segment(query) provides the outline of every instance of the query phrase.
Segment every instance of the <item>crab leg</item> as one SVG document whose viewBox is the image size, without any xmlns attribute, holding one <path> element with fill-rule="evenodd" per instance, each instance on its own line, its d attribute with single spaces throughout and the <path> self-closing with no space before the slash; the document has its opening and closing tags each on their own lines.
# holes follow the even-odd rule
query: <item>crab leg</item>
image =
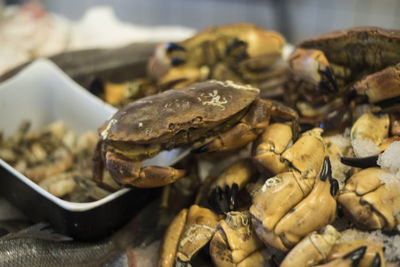
<svg viewBox="0 0 400 267">
<path fill-rule="evenodd" d="M 354 84 L 353 89 L 358 95 L 363 95 L 367 96 L 370 103 L 374 103 L 388 99 L 400 96 L 400 62 L 397 65 L 385 68 L 383 70 L 369 75 L 360 81 Z"/>
<path fill-rule="evenodd" d="M 345 255 L 341 258 L 330 262 L 326 264 L 318 265 L 315 266 L 326 267 L 334 266 L 337 267 L 357 267 L 363 258 L 365 254 L 367 248 L 366 246 L 362 246 Z M 376 266 L 376 262 L 374 259 L 373 265 L 371 266 L 376 267 L 380 266 L 380 264 Z"/>
<path fill-rule="evenodd" d="M 141 162 L 133 162 L 129 159 L 125 157 L 112 152 L 107 152 L 105 156 L 105 164 L 112 177 L 119 183 L 123 185 L 129 185 L 142 188 L 158 187 L 166 185 L 171 183 L 185 175 L 185 170 L 178 170 L 174 168 L 170 167 L 149 166 L 143 167 Z"/>
<path fill-rule="evenodd" d="M 298 120 L 297 113 L 292 109 L 277 102 L 269 101 L 261 99 L 257 99 L 252 105 L 249 110 L 239 123 L 227 131 L 222 133 L 205 145 L 193 150 L 193 152 L 203 152 L 226 151 L 233 150 L 244 146 L 253 141 L 268 127 L 271 116 L 291 120 L 293 121 L 292 127 L 295 134 L 297 134 Z"/>
</svg>

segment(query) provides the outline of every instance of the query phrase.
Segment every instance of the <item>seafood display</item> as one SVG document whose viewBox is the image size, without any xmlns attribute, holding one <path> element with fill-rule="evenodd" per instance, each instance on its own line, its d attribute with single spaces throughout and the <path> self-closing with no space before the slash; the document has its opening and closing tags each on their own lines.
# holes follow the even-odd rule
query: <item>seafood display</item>
<svg viewBox="0 0 400 267">
<path fill-rule="evenodd" d="M 315 266 L 395 266 L 400 263 L 400 108 L 398 100 L 400 95 L 400 31 L 363 27 L 325 34 L 300 43 L 285 62 L 283 58 L 284 37 L 250 24 L 233 24 L 208 29 L 182 42 L 162 44 L 155 49 L 154 56 L 149 60 L 147 76 L 123 85 L 108 83 L 104 93 L 109 102 L 121 108 L 98 128 L 97 136 L 83 137 L 87 142 L 76 139 L 58 123 L 35 133 L 28 133 L 26 124 L 9 140 L 0 139 L 0 157 L 55 195 L 74 200 L 79 183 L 116 188 L 133 187 L 138 190 L 161 187 L 163 191 L 161 205 L 153 211 L 159 227 L 166 228 L 159 247 L 158 266 Z M 163 151 L 187 147 L 192 153 L 174 166 L 149 166 L 142 163 Z M 283 78 L 279 94 L 263 85 Z"/>
<path fill-rule="evenodd" d="M 400 31 L 373 27 L 360 27 L 324 34 L 301 42 L 290 56 L 288 62 L 291 73 L 286 86 L 285 100 L 291 107 L 296 107 L 304 121 L 313 125 L 322 125 L 325 130 L 334 131 L 342 130 L 346 127 L 350 127 L 355 118 L 354 103 L 358 104 L 365 103 L 374 104 L 384 107 L 397 102 L 400 94 L 399 84 L 400 38 Z"/>
<path fill-rule="evenodd" d="M 262 96 L 277 98 L 283 96 L 283 85 L 286 79 L 287 65 L 284 59 L 284 49 L 286 42 L 283 36 L 276 32 L 264 29 L 249 23 L 240 23 L 208 28 L 189 38 L 179 42 L 162 43 L 158 45 L 147 65 L 147 74 L 143 77 L 139 77 L 116 84 L 109 81 L 99 81 L 91 85 L 89 90 L 93 92 L 100 91 L 103 99 L 107 102 L 118 107 L 123 107 L 131 101 L 169 89 L 183 87 L 198 82 L 214 79 L 223 81 L 230 80 L 242 85 L 249 84 L 260 89 Z"/>
<path fill-rule="evenodd" d="M 7 162 L 17 170 L 46 190 L 52 194 L 63 199 L 75 202 L 84 202 L 97 200 L 107 196 L 110 192 L 99 187 L 91 180 L 91 158 L 98 138 L 95 132 L 87 132 L 79 137 L 74 133 L 66 128 L 63 122 L 58 121 L 39 129 L 30 132 L 30 122 L 23 122 L 15 134 L 7 138 L 0 135 L 0 158 Z M 110 186 L 118 188 L 111 180 Z"/>
</svg>

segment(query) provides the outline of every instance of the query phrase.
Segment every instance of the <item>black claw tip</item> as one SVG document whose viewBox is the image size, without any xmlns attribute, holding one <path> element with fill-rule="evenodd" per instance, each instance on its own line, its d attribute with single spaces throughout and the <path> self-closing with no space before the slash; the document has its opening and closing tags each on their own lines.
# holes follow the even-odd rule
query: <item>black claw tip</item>
<svg viewBox="0 0 400 267">
<path fill-rule="evenodd" d="M 171 61 L 171 65 L 173 66 L 177 66 L 181 65 L 185 63 L 185 60 L 180 58 L 172 58 Z"/>
<path fill-rule="evenodd" d="M 229 211 L 228 202 L 227 197 L 226 199 L 226 194 L 218 185 L 211 193 L 209 198 L 208 201 L 211 208 L 218 214 L 224 214 L 224 213 Z"/>
<path fill-rule="evenodd" d="M 380 267 L 382 265 L 382 261 L 380 256 L 379 253 L 376 253 L 376 254 L 371 265 L 371 267 Z"/>
<path fill-rule="evenodd" d="M 354 267 L 358 266 L 358 265 L 364 256 L 365 252 L 366 252 L 367 246 L 362 246 L 358 248 L 343 256 L 343 259 L 347 259 L 350 258 L 351 262 L 351 266 Z"/>
<path fill-rule="evenodd" d="M 234 210 L 236 207 L 236 202 L 237 194 L 239 190 L 239 186 L 235 183 L 231 186 L 233 187 L 227 192 L 229 192 L 228 197 L 230 204 L 230 210 Z"/>
<path fill-rule="evenodd" d="M 378 159 L 378 155 L 373 156 L 361 158 L 351 158 L 341 157 L 341 163 L 345 164 L 346 165 L 354 167 L 361 168 L 378 167 L 377 161 Z"/>
<path fill-rule="evenodd" d="M 203 145 L 205 146 L 202 146 L 192 150 L 191 152 L 194 153 L 201 153 L 208 152 L 208 150 L 207 145 Z"/>
<path fill-rule="evenodd" d="M 186 49 L 182 46 L 176 43 L 170 42 L 171 43 L 167 43 L 165 47 L 167 52 L 169 53 L 173 51 L 186 51 Z"/>
<path fill-rule="evenodd" d="M 332 178 L 332 174 L 331 165 L 329 157 L 325 157 L 323 164 L 323 166 L 320 174 L 320 178 L 322 181 L 326 181 L 327 178 L 331 180 Z"/>
<path fill-rule="evenodd" d="M 337 93 L 338 91 L 338 86 L 332 70 L 330 67 L 327 67 L 325 71 L 319 70 L 318 72 L 324 76 L 328 80 L 322 80 L 319 85 L 320 85 L 321 88 L 326 90 L 331 93 Z"/>
<path fill-rule="evenodd" d="M 339 184 L 337 180 L 332 178 L 330 182 L 331 182 L 331 185 L 330 192 L 332 196 L 335 196 L 339 189 Z"/>
</svg>

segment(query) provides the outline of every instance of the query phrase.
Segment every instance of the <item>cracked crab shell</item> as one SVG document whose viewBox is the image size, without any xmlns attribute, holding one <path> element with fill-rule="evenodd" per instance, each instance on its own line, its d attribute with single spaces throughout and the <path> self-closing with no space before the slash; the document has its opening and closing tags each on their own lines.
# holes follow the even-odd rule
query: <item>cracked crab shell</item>
<svg viewBox="0 0 400 267">
<path fill-rule="evenodd" d="M 310 178 L 314 179 L 318 174 L 322 168 L 325 155 L 326 154 L 324 141 L 321 136 L 323 130 L 319 128 L 315 128 L 302 134 L 300 138 L 295 142 L 293 146 L 288 149 L 282 154 L 282 158 L 290 162 L 292 166 L 296 169 L 301 172 L 303 178 Z"/>
<path fill-rule="evenodd" d="M 210 254 L 215 265 L 219 267 L 232 266 L 262 266 L 265 260 L 259 250 L 263 245 L 252 230 L 250 216 L 247 212 L 229 212 L 225 220 L 220 221 L 216 232 L 210 243 Z"/>
<path fill-rule="evenodd" d="M 308 235 L 293 248 L 287 255 L 279 267 L 288 267 L 292 266 L 303 267 L 313 266 L 325 259 L 330 252 L 336 241 L 340 235 L 334 227 L 330 225 L 325 226 L 327 227 L 322 228 L 320 233 L 313 232 Z"/>
<path fill-rule="evenodd" d="M 299 203 L 284 216 L 277 224 L 273 232 L 277 237 L 278 235 L 287 248 L 296 244 L 305 236 L 311 232 L 319 229 L 328 224 L 332 223 L 336 216 L 336 199 L 331 194 L 331 184 L 328 178 L 324 182 L 322 180 L 318 178 L 311 192 Z"/>
<path fill-rule="evenodd" d="M 302 181 L 302 179 L 297 172 L 285 172 L 268 179 L 264 184 L 260 191 L 254 197 L 252 206 L 250 208 L 250 213 L 252 214 L 254 223 L 258 229 L 259 226 L 269 232 L 272 231 L 277 223 L 286 213 L 303 199 L 311 190 L 314 181 L 310 179 L 303 180 L 306 182 L 313 182 L 307 186 L 308 185 L 300 186 L 298 180 Z"/>
<path fill-rule="evenodd" d="M 197 205 L 192 205 L 188 212 L 186 223 L 180 238 L 176 255 L 177 258 L 184 262 L 189 262 L 194 254 L 195 254 L 205 245 L 210 241 L 216 230 L 217 225 L 219 217 L 209 209 L 201 207 Z"/>
<path fill-rule="evenodd" d="M 159 94 L 143 98 L 132 103 L 126 106 L 113 115 L 99 130 L 104 140 L 109 141 L 123 141 L 135 143 L 159 143 L 169 140 L 180 133 L 179 138 L 175 138 L 174 142 L 178 144 L 186 143 L 200 137 L 205 131 L 218 125 L 239 113 L 252 103 L 258 96 L 259 90 L 247 85 L 238 85 L 228 81 L 224 82 L 216 81 L 209 81 L 195 84 L 179 89 L 171 89 Z M 193 132 L 197 129 L 197 135 Z M 189 130 L 193 135 L 188 134 Z"/>
<path fill-rule="evenodd" d="M 173 220 L 167 229 L 164 236 L 159 252 L 159 257 L 157 267 L 172 267 L 175 262 L 175 258 L 179 240 L 180 237 L 185 225 L 188 211 L 187 209 L 183 209 Z"/>
</svg>

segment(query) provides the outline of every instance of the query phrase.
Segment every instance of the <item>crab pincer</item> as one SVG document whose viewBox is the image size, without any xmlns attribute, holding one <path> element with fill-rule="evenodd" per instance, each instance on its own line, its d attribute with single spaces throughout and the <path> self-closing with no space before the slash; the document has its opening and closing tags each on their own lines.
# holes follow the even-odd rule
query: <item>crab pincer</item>
<svg viewBox="0 0 400 267">
<path fill-rule="evenodd" d="M 221 174 L 217 178 L 214 183 L 211 187 L 211 191 L 209 195 L 209 203 L 215 212 L 221 214 L 226 213 L 230 211 L 236 210 L 238 206 L 238 199 L 239 191 L 248 183 L 255 173 L 255 170 L 252 164 L 251 159 L 247 158 L 237 161 L 223 170 Z"/>
</svg>

